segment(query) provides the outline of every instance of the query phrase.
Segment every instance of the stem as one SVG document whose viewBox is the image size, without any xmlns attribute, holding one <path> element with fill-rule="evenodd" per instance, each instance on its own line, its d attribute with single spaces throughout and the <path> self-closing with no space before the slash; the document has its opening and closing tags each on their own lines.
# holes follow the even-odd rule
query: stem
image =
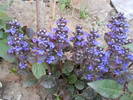
<svg viewBox="0 0 133 100">
<path fill-rule="evenodd" d="M 72 18 L 74 15 L 74 8 L 72 6 Z M 70 1 L 73 3 L 71 4 L 74 4 L 73 1 L 74 0 Z"/>
<path fill-rule="evenodd" d="M 133 64 L 132 62 L 129 66 L 129 68 L 133 66 Z"/>
<path fill-rule="evenodd" d="M 52 11 L 52 18 L 54 21 L 55 17 L 55 12 L 56 4 L 56 0 L 53 0 L 53 4 Z"/>
<path fill-rule="evenodd" d="M 62 61 L 59 61 L 59 71 L 62 72 L 62 68 L 63 64 Z"/>
<path fill-rule="evenodd" d="M 51 66 L 49 64 L 45 64 L 48 66 L 48 75 L 49 73 L 52 74 Z"/>
<path fill-rule="evenodd" d="M 40 18 L 40 8 L 39 10 L 40 4 L 40 0 L 36 0 L 36 16 L 37 26 L 36 24 L 37 31 L 39 31 L 41 27 Z"/>
</svg>

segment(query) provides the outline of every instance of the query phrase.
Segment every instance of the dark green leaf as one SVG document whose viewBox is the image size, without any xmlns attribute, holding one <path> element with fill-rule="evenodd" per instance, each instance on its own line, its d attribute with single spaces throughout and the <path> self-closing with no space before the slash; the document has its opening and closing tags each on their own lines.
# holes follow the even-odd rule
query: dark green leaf
<svg viewBox="0 0 133 100">
<path fill-rule="evenodd" d="M 36 63 L 32 65 L 32 71 L 34 76 L 38 79 L 39 79 L 44 75 L 46 74 L 46 70 L 47 66 L 46 65 L 42 63 L 43 64 Z"/>
<path fill-rule="evenodd" d="M 3 39 L 3 32 L 0 31 L 0 39 Z"/>
<path fill-rule="evenodd" d="M 128 83 L 128 90 L 131 92 L 133 92 L 133 81 L 132 81 Z"/>
<path fill-rule="evenodd" d="M 94 97 L 93 96 L 93 100 L 103 100 L 102 96 L 98 94 Z"/>
<path fill-rule="evenodd" d="M 10 62 L 14 62 L 15 60 L 15 58 L 8 55 L 7 52 L 9 50 L 9 46 L 7 44 L 7 40 L 0 40 L 0 57 L 1 57 L 7 61 Z"/>
<path fill-rule="evenodd" d="M 122 100 L 133 100 L 133 94 L 125 94 L 119 99 Z"/>
<path fill-rule="evenodd" d="M 58 78 L 60 77 L 61 73 L 62 72 L 57 71 L 55 73 L 54 71 L 54 76 Z"/>
<path fill-rule="evenodd" d="M 68 77 L 68 81 L 70 84 L 74 84 L 77 80 L 77 79 L 76 75 L 73 74 Z"/>
<path fill-rule="evenodd" d="M 97 94 L 92 88 L 87 88 L 82 91 L 82 96 L 83 96 L 88 100 L 93 100 L 94 96 L 95 98 Z"/>
<path fill-rule="evenodd" d="M 47 89 L 48 89 L 52 88 L 56 86 L 56 81 L 54 76 L 45 75 L 41 80 L 41 81 L 40 85 Z"/>
<path fill-rule="evenodd" d="M 123 47 L 128 48 L 133 52 L 133 43 L 129 44 L 128 44 Z"/>
<path fill-rule="evenodd" d="M 75 84 L 75 87 L 80 90 L 84 89 L 85 85 L 86 84 L 82 81 L 77 80 Z"/>
<path fill-rule="evenodd" d="M 3 32 L 3 30 L 1 28 L 0 35 L 0 39 L 2 40 L 3 39 L 7 39 L 8 35 L 7 33 Z"/>
<path fill-rule="evenodd" d="M 76 95 L 74 100 L 84 100 L 86 99 L 82 96 L 78 95 L 77 96 Z"/>
<path fill-rule="evenodd" d="M 7 39 L 8 35 L 9 34 L 4 32 L 3 35 L 3 39 Z"/>
<path fill-rule="evenodd" d="M 63 67 L 62 72 L 67 75 L 71 72 L 73 71 L 74 65 L 70 62 L 66 62 Z"/>
<path fill-rule="evenodd" d="M 31 87 L 35 85 L 35 83 L 36 85 L 38 81 L 35 79 L 30 79 L 23 82 L 23 84 L 24 87 Z"/>
<path fill-rule="evenodd" d="M 118 98 L 123 92 L 122 93 L 123 87 L 121 85 L 116 82 L 117 81 L 111 80 L 106 79 L 104 80 L 99 80 L 94 82 L 88 83 L 88 85 L 101 95 L 105 97 L 115 99 L 113 98 Z"/>
<path fill-rule="evenodd" d="M 72 94 L 73 94 L 75 90 L 75 89 L 73 85 L 71 85 L 67 86 L 68 93 L 69 91 L 71 95 Z"/>
<path fill-rule="evenodd" d="M 46 92 L 46 90 L 47 90 L 49 94 L 55 94 L 57 92 L 57 88 L 55 87 L 53 88 L 44 88 Z"/>
</svg>

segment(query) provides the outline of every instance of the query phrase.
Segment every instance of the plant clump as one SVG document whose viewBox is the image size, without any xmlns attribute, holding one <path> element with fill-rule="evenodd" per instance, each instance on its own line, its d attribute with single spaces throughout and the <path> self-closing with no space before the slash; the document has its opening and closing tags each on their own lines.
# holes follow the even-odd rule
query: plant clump
<svg viewBox="0 0 133 100">
<path fill-rule="evenodd" d="M 100 36 L 97 30 L 92 29 L 89 33 L 83 30 L 82 26 L 77 25 L 74 32 L 70 31 L 69 27 L 67 25 L 67 19 L 63 18 L 58 19 L 56 23 L 57 27 L 53 28 L 51 32 L 49 32 L 45 29 L 32 33 L 32 38 L 28 36 L 28 33 L 25 33 L 23 29 L 24 27 L 16 21 L 12 21 L 8 23 L 8 28 L 6 32 L 8 33 L 8 44 L 10 48 L 7 53 L 14 57 L 17 59 L 18 65 L 20 69 L 27 69 L 32 67 L 32 72 L 37 79 L 49 78 L 41 83 L 45 88 L 49 89 L 54 88 L 54 89 L 58 95 L 55 95 L 61 97 L 60 92 L 65 91 L 70 92 L 71 98 L 75 98 L 74 100 L 78 100 L 76 98 L 81 98 L 84 100 L 90 99 L 90 95 L 88 91 L 93 91 L 92 95 L 91 100 L 98 98 L 100 98 L 99 94 L 103 95 L 101 96 L 112 98 L 116 98 L 121 95 L 122 87 L 120 84 L 125 85 L 129 80 L 127 79 L 129 72 L 129 68 L 133 61 L 133 53 L 130 49 L 125 47 L 125 45 L 132 44 L 133 40 L 128 38 L 127 34 L 128 30 L 128 24 L 123 14 L 119 13 L 114 17 L 109 20 L 109 24 L 107 26 L 110 30 L 104 34 L 104 38 L 107 45 L 106 49 L 101 47 L 96 39 L 101 37 Z M 106 84 L 111 81 L 116 87 L 118 95 L 112 94 L 115 93 L 109 90 L 115 87 L 108 87 L 112 84 Z M 98 86 L 102 87 L 106 89 L 107 88 L 107 93 L 112 93 L 105 95 L 104 90 L 99 90 Z M 90 87 L 97 91 L 95 92 L 89 88 L 88 89 L 87 82 Z M 92 86 L 98 84 L 96 88 Z M 68 35 L 72 33 L 72 36 Z M 57 84 L 61 82 L 63 84 Z M 89 84 L 88 82 L 93 82 Z"/>
</svg>

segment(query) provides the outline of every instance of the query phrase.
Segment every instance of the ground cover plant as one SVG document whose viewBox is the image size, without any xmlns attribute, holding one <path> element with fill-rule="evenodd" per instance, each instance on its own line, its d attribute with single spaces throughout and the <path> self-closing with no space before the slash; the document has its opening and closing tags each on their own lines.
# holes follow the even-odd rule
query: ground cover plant
<svg viewBox="0 0 133 100">
<path fill-rule="evenodd" d="M 30 86 L 38 84 L 48 90 L 50 94 L 52 94 L 54 100 L 61 100 L 67 97 L 63 94 L 69 94 L 69 100 L 102 100 L 102 97 L 113 99 L 121 98 L 120 100 L 133 100 L 133 84 L 132 80 L 133 76 L 129 71 L 129 69 L 132 65 L 133 61 L 133 56 L 132 52 L 133 40 L 128 38 L 128 24 L 123 14 L 119 13 L 110 19 L 108 24 L 109 32 L 105 33 L 104 37 L 107 47 L 103 48 L 97 40 L 97 38 L 100 38 L 98 31 L 93 29 L 89 32 L 84 31 L 81 25 L 76 26 L 74 33 L 67 25 L 68 21 L 64 18 L 61 18 L 56 21 L 56 27 L 49 32 L 45 29 L 43 29 L 37 32 L 29 32 L 27 27 L 22 25 L 15 20 L 7 23 L 6 27 L 2 32 L 7 35 L 1 40 L 2 50 L 1 48 L 0 52 L 5 55 L 0 56 L 9 61 L 12 62 L 19 66 L 17 70 L 23 70 L 33 74 L 35 76 L 28 80 L 28 84 L 30 84 Z"/>
</svg>

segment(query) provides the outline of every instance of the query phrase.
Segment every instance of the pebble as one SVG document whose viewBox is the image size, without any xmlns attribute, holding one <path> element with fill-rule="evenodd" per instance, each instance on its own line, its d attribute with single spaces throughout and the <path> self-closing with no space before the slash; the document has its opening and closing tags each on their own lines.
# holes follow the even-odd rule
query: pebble
<svg viewBox="0 0 133 100">
<path fill-rule="evenodd" d="M 2 82 L 0 82 L 0 88 L 4 87 L 2 86 Z"/>
</svg>

